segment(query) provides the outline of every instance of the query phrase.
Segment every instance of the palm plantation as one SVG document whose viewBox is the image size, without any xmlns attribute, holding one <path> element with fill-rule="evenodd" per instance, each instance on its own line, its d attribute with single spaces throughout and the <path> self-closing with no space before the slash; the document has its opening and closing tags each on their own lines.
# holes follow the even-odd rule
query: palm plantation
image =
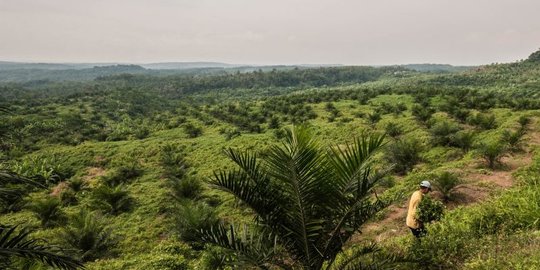
<svg viewBox="0 0 540 270">
<path fill-rule="evenodd" d="M 256 225 L 249 228 L 245 226 L 242 230 L 222 225 L 203 232 L 205 240 L 234 251 L 238 254 L 237 263 L 247 263 L 264 269 L 273 266 L 292 269 L 344 269 L 352 265 L 334 263 L 346 243 L 369 218 L 386 206 L 386 204 L 373 195 L 372 189 L 383 174 L 375 171 L 374 156 L 383 146 L 383 136 L 375 135 L 366 135 L 359 138 L 352 144 L 328 149 L 321 147 L 306 127 L 297 127 L 289 130 L 283 144 L 271 147 L 268 153 L 260 159 L 253 153 L 243 153 L 230 149 L 225 152 L 238 167 L 232 170 L 217 172 L 211 182 L 214 186 L 231 194 L 246 204 L 255 214 Z M 352 260 L 353 266 L 360 267 L 360 262 Z"/>
</svg>

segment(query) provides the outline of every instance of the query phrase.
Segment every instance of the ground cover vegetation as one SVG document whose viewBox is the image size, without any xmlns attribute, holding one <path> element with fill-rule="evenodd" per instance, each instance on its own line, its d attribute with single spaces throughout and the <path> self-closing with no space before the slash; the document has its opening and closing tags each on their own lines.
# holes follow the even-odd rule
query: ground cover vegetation
<svg viewBox="0 0 540 270">
<path fill-rule="evenodd" d="M 352 67 L 296 68 L 247 72 L 172 74 L 161 75 L 126 73 L 76 81 L 25 81 L 0 83 L 0 267 L 17 269 L 22 267 L 75 269 L 83 266 L 88 269 L 504 269 L 534 269 L 540 267 L 540 205 L 538 145 L 540 141 L 540 64 L 537 51 L 526 60 L 505 64 L 494 64 L 457 72 L 422 72 L 400 67 Z M 426 220 L 428 234 L 417 242 L 404 225 L 407 200 L 421 180 L 430 180 L 435 188 L 420 215 Z"/>
</svg>

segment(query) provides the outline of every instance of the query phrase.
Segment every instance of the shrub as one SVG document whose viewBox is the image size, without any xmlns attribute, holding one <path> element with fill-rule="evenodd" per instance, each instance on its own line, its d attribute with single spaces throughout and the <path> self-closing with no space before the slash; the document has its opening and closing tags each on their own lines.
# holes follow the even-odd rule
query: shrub
<svg viewBox="0 0 540 270">
<path fill-rule="evenodd" d="M 62 191 L 59 196 L 59 198 L 61 202 L 61 204 L 65 206 L 78 204 L 77 203 L 78 201 L 76 194 L 76 192 L 71 189 L 67 189 L 67 190 Z"/>
<path fill-rule="evenodd" d="M 198 242 L 201 241 L 199 232 L 204 229 L 209 229 L 218 223 L 218 218 L 216 214 L 215 209 L 203 203 L 198 202 L 194 202 L 179 206 L 175 222 L 176 230 L 182 240 L 190 243 L 199 248 L 203 246 L 198 246 Z"/>
<path fill-rule="evenodd" d="M 41 226 L 46 228 L 53 227 L 57 225 L 62 224 L 64 221 L 65 216 L 63 212 L 60 208 L 61 204 L 60 200 L 54 197 L 48 196 L 42 199 L 34 200 L 30 205 L 28 209 L 41 221 Z"/>
<path fill-rule="evenodd" d="M 92 194 L 93 202 L 92 206 L 97 208 L 105 212 L 113 215 L 117 215 L 123 212 L 129 211 L 131 208 L 133 203 L 133 199 L 129 195 L 128 191 L 124 189 L 122 185 L 119 185 L 115 187 L 111 187 L 103 185 L 94 190 Z"/>
<path fill-rule="evenodd" d="M 377 112 L 373 112 L 368 114 L 368 119 L 369 123 L 373 125 L 377 123 L 381 118 L 381 114 Z"/>
<path fill-rule="evenodd" d="M 453 135 L 460 130 L 459 126 L 456 124 L 452 122 L 448 121 L 441 121 L 436 123 L 430 128 L 430 132 L 432 135 L 432 140 L 434 145 L 446 146 L 450 145 Z"/>
<path fill-rule="evenodd" d="M 444 210 L 444 205 L 439 201 L 431 199 L 431 197 L 427 196 L 423 196 L 422 200 L 418 206 L 416 214 L 416 218 L 424 224 L 428 224 L 434 221 L 438 221 L 442 218 Z"/>
<path fill-rule="evenodd" d="M 111 230 L 106 227 L 104 222 L 101 217 L 83 209 L 78 213 L 70 217 L 68 225 L 61 230 L 60 237 L 67 250 L 73 252 L 76 257 L 83 261 L 91 261 L 103 257 L 107 254 L 110 254 L 111 249 L 116 245 L 117 241 L 113 236 Z"/>
<path fill-rule="evenodd" d="M 496 119 L 494 115 L 492 114 L 476 113 L 478 114 L 469 117 L 468 120 L 469 124 L 474 125 L 481 128 L 481 129 L 488 130 L 493 129 L 497 127 Z"/>
<path fill-rule="evenodd" d="M 446 171 L 445 171 L 433 179 L 434 185 L 437 190 L 440 191 L 443 196 L 443 201 L 446 202 L 450 201 L 450 200 L 454 199 L 455 194 L 455 190 L 462 182 L 462 180 L 456 175 L 450 172 Z"/>
<path fill-rule="evenodd" d="M 531 119 L 529 117 L 525 116 L 522 115 L 518 120 L 518 122 L 520 125 L 520 129 L 522 130 L 526 130 L 528 126 L 531 122 Z"/>
<path fill-rule="evenodd" d="M 201 136 L 203 132 L 202 128 L 198 127 L 191 123 L 185 123 L 183 127 L 185 132 L 188 136 L 190 138 L 195 138 Z"/>
<path fill-rule="evenodd" d="M 422 106 L 417 104 L 412 107 L 412 114 L 415 118 L 421 122 L 425 123 L 429 120 L 430 120 L 433 113 L 434 113 L 434 109 L 430 107 Z"/>
<path fill-rule="evenodd" d="M 175 198 L 180 199 L 186 198 L 189 199 L 193 199 L 198 198 L 202 191 L 202 185 L 198 178 L 187 176 L 183 178 L 171 178 L 172 184 L 173 194 Z"/>
<path fill-rule="evenodd" d="M 86 184 L 83 179 L 82 179 L 78 177 L 74 177 L 68 181 L 68 185 L 74 192 L 78 192 L 86 188 Z"/>
<path fill-rule="evenodd" d="M 172 177 L 181 178 L 184 176 L 189 165 L 185 159 L 185 149 L 183 146 L 170 144 L 165 144 L 167 145 L 162 146 L 160 150 L 160 162 L 165 169 L 167 176 Z"/>
<path fill-rule="evenodd" d="M 410 170 L 418 163 L 421 161 L 420 155 L 423 149 L 421 142 L 415 138 L 410 138 L 403 140 L 399 140 L 389 145 L 386 150 L 385 157 L 388 162 L 394 165 L 393 169 L 397 173 L 404 174 Z"/>
<path fill-rule="evenodd" d="M 494 141 L 490 142 L 482 142 L 477 145 L 477 150 L 487 163 L 489 168 L 494 169 L 497 163 L 501 164 L 501 158 L 505 156 L 507 151 L 506 145 L 498 141 Z"/>
<path fill-rule="evenodd" d="M 507 144 L 510 150 L 514 152 L 518 152 L 523 150 L 524 143 L 524 139 L 523 136 L 525 131 L 522 129 L 520 129 L 516 131 L 512 131 L 505 129 L 507 130 L 504 130 L 501 137 L 501 141 Z"/>
<path fill-rule="evenodd" d="M 385 130 L 386 134 L 394 138 L 395 138 L 403 134 L 403 130 L 401 126 L 398 124 L 394 122 L 390 122 L 385 126 Z"/>
<path fill-rule="evenodd" d="M 122 164 L 117 167 L 110 172 L 103 178 L 104 183 L 112 187 L 127 183 L 131 180 L 138 177 L 142 175 L 143 171 L 140 167 L 139 162 L 135 159 L 129 159 Z"/>
<path fill-rule="evenodd" d="M 462 130 L 463 131 L 459 131 L 452 136 L 450 146 L 455 146 L 461 148 L 464 152 L 468 152 L 472 147 L 474 143 L 474 139 L 476 135 L 475 132 Z"/>
</svg>

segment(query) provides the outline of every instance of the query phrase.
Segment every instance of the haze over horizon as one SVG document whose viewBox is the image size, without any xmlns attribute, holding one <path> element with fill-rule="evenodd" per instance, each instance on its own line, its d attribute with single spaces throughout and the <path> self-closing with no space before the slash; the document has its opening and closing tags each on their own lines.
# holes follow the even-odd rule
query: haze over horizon
<svg viewBox="0 0 540 270">
<path fill-rule="evenodd" d="M 78 1 L 58 0 L 0 0 L 0 61 L 57 63 L 106 62 L 132 63 L 189 62 L 203 61 L 253 65 L 298 64 L 389 65 L 395 64 L 434 63 L 461 65 L 475 65 L 514 61 L 525 58 L 540 47 L 540 22 L 536 14 L 540 7 L 540 1 L 528 0 L 503 1 L 427 0 L 366 0 L 362 1 L 344 0 L 277 0 L 273 1 L 241 0 L 220 1 L 214 0 L 153 0 Z"/>
</svg>

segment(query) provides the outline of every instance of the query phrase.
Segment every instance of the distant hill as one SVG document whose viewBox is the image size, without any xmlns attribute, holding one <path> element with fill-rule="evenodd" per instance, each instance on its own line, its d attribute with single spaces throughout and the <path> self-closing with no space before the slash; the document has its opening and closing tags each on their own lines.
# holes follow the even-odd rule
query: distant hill
<svg viewBox="0 0 540 270">
<path fill-rule="evenodd" d="M 134 74 L 141 74 L 147 71 L 145 68 L 135 65 L 115 65 L 111 66 L 104 66 L 100 67 L 96 66 L 91 68 L 75 69 L 56 69 L 51 66 L 47 69 L 29 68 L 10 69 L 0 70 L 0 82 L 16 82 L 39 81 L 83 81 L 92 80 L 98 77 L 127 73 Z M 41 67 L 47 64 L 35 64 Z M 58 68 L 60 65 L 52 64 Z"/>
<path fill-rule="evenodd" d="M 413 70 L 421 72 L 457 72 L 469 70 L 477 67 L 475 66 L 454 66 L 446 64 L 408 64 L 404 65 L 401 65 L 404 67 Z"/>
<path fill-rule="evenodd" d="M 141 64 L 142 67 L 149 69 L 186 69 L 207 68 L 225 68 L 238 67 L 242 65 L 237 65 L 224 63 L 214 62 L 164 62 L 162 63 L 157 63 Z"/>
</svg>

